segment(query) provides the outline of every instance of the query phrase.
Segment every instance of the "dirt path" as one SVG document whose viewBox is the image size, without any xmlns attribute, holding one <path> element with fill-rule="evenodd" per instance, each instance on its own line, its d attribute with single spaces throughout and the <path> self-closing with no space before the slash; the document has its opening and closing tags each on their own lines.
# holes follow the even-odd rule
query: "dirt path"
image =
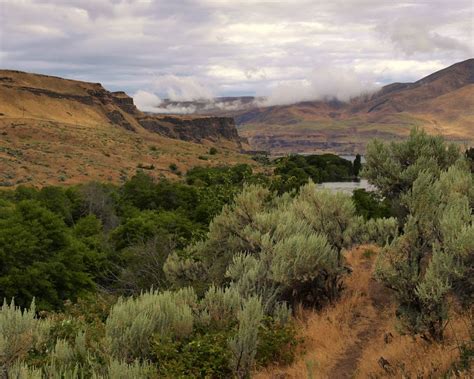
<svg viewBox="0 0 474 379">
<path fill-rule="evenodd" d="M 387 330 L 387 322 L 393 314 L 391 308 L 390 295 L 384 287 L 373 279 L 373 268 L 377 252 L 375 246 L 362 246 L 346 253 L 346 262 L 352 269 L 352 274 L 346 278 L 345 283 L 346 287 L 340 300 L 336 303 L 320 311 L 304 311 L 298 321 L 301 328 L 300 334 L 304 341 L 299 357 L 290 366 L 277 366 L 268 368 L 255 373 L 254 378 L 259 379 L 274 379 L 278 378 L 293 379 L 311 378 L 316 379 L 328 379 L 351 378 L 356 376 L 363 358 L 371 347 L 380 345 Z M 380 356 L 375 353 L 370 359 L 377 361 Z"/>
<path fill-rule="evenodd" d="M 357 335 L 357 340 L 353 343 L 349 345 L 343 354 L 338 360 L 330 371 L 330 377 L 339 379 L 352 378 L 356 373 L 359 361 L 366 346 L 370 345 L 371 340 L 383 338 L 383 326 L 385 322 L 385 318 L 382 311 L 387 304 L 389 297 L 385 288 L 379 283 L 372 280 L 368 284 L 367 293 L 370 301 L 370 305 L 372 312 L 366 312 L 371 316 L 361 316 L 357 318 L 353 326 L 356 329 L 362 328 Z M 356 325 L 358 323 L 363 325 Z"/>
</svg>

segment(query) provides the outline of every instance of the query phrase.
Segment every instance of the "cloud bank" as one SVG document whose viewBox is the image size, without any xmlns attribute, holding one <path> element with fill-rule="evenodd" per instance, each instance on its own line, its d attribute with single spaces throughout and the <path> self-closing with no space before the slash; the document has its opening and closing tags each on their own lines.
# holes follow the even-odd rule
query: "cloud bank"
<svg viewBox="0 0 474 379">
<path fill-rule="evenodd" d="M 301 81 L 289 81 L 277 84 L 271 91 L 264 101 L 262 101 L 263 105 L 279 105 L 312 100 L 328 100 L 335 99 L 346 102 L 352 98 L 365 93 L 369 93 L 374 91 L 378 88 L 375 84 L 373 79 L 365 78 L 359 75 L 353 70 L 348 70 L 338 67 L 322 67 L 314 70 L 309 78 Z"/>
<path fill-rule="evenodd" d="M 123 90 L 136 95 L 142 107 L 153 107 L 154 95 L 160 99 L 191 100 L 220 96 L 247 95 L 267 96 L 270 103 L 285 102 L 335 96 L 345 100 L 355 93 L 394 81 L 412 81 L 441 68 L 473 56 L 473 8 L 471 0 L 397 0 L 391 1 L 369 0 L 296 1 L 222 0 L 1 0 L 0 5 L 0 67 L 41 73 L 101 83 L 110 90 Z"/>
</svg>

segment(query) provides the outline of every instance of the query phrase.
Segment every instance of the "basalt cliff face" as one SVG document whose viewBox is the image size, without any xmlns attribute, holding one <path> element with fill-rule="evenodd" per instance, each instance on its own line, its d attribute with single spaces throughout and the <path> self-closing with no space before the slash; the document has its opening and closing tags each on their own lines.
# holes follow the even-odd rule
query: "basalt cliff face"
<svg viewBox="0 0 474 379">
<path fill-rule="evenodd" d="M 203 140 L 218 141 L 223 138 L 235 142 L 240 145 L 241 139 L 238 135 L 234 119 L 230 117 L 198 117 L 147 115 L 145 116 L 137 117 L 138 122 L 141 126 L 150 131 L 162 134 L 171 138 L 180 139 L 186 141 L 196 141 L 198 142 Z"/>
<path fill-rule="evenodd" d="M 192 166 L 243 163 L 251 163 L 251 159 L 240 154 L 243 140 L 239 137 L 233 118 L 229 117 L 194 115 L 190 116 L 146 114 L 137 109 L 132 98 L 123 92 L 110 92 L 98 83 L 91 83 L 8 70 L 0 70 L 0 187 L 27 183 L 39 185 L 63 183 L 70 184 L 91 180 L 116 181 L 124 180 L 140 168 L 145 167 L 152 176 L 175 176 Z M 206 156 L 211 145 L 219 150 L 218 155 Z M 178 170 L 169 170 L 170 166 L 178 165 Z"/>
<path fill-rule="evenodd" d="M 99 83 L 90 83 L 70 80 L 54 77 L 7 70 L 0 70 L 0 111 L 3 117 L 19 116 L 61 122 L 72 122 L 81 124 L 106 123 L 121 127 L 132 132 L 142 127 L 150 131 L 172 138 L 188 141 L 201 142 L 205 140 L 217 142 L 223 139 L 235 143 L 238 148 L 241 143 L 233 119 L 228 117 L 188 116 L 166 116 L 145 114 L 137 109 L 132 98 L 122 91 L 114 92 L 109 92 Z"/>
</svg>

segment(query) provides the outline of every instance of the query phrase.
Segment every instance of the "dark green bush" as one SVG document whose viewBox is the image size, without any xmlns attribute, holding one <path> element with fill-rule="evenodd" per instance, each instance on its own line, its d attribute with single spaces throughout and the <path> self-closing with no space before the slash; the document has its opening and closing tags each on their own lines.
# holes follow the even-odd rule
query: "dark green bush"
<svg viewBox="0 0 474 379">
<path fill-rule="evenodd" d="M 388 199 L 382 199 L 380 195 L 374 192 L 369 192 L 364 189 L 356 189 L 353 193 L 352 198 L 358 215 L 363 216 L 366 220 L 374 218 L 391 217 L 391 207 L 390 203 Z"/>
<path fill-rule="evenodd" d="M 280 193 L 286 192 L 297 189 L 309 181 L 309 179 L 316 183 L 336 181 L 348 181 L 356 179 L 353 166 L 351 162 L 336 155 L 330 154 L 324 154 L 322 155 L 291 155 L 286 157 L 280 158 L 275 161 L 276 166 L 275 173 L 277 176 L 272 183 L 272 188 Z"/>
<path fill-rule="evenodd" d="M 153 349 L 153 359 L 156 363 L 160 373 L 163 377 L 176 378 L 221 378 L 232 377 L 232 372 L 230 369 L 230 351 L 227 346 L 227 341 L 232 332 L 226 331 L 208 331 L 194 334 L 191 338 L 180 341 L 164 340 L 156 339 Z"/>
<path fill-rule="evenodd" d="M 288 365 L 292 363 L 295 357 L 296 351 L 296 347 L 299 342 L 294 324 L 290 323 L 282 325 L 268 317 L 265 318 L 259 331 L 259 341 L 256 356 L 256 363 L 261 366 L 266 366 L 270 364 L 277 364 Z"/>
</svg>

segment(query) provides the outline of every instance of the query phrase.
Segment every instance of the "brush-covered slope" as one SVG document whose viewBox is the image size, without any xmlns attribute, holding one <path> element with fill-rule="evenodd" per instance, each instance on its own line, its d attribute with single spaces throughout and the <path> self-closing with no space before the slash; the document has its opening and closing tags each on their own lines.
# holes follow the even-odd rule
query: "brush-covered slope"
<svg viewBox="0 0 474 379">
<path fill-rule="evenodd" d="M 248 162 L 248 158 L 239 154 L 241 141 L 232 118 L 199 116 L 158 116 L 145 114 L 136 108 L 132 99 L 123 92 L 109 92 L 98 83 L 90 83 L 8 70 L 0 70 L 0 185 L 8 186 L 26 183 L 41 185 L 63 182 L 70 183 L 92 180 L 118 181 L 132 175 L 139 166 L 149 170 L 150 174 L 171 176 L 194 165 L 227 163 Z M 209 146 L 217 146 L 219 153 L 203 161 L 203 157 L 209 151 Z M 178 170 L 170 170 L 169 166 L 174 163 L 178 166 Z"/>
<path fill-rule="evenodd" d="M 424 127 L 430 133 L 441 134 L 447 138 L 461 143 L 472 144 L 474 140 L 474 59 L 469 59 L 432 74 L 414 83 L 394 83 L 386 86 L 372 96 L 362 96 L 345 103 L 337 101 L 323 101 L 305 102 L 289 105 L 257 108 L 235 115 L 241 134 L 248 139 L 253 148 L 269 150 L 275 153 L 304 151 L 327 150 L 343 153 L 351 153 L 363 151 L 368 140 L 377 137 L 390 140 L 406 136 L 412 126 Z"/>
</svg>

